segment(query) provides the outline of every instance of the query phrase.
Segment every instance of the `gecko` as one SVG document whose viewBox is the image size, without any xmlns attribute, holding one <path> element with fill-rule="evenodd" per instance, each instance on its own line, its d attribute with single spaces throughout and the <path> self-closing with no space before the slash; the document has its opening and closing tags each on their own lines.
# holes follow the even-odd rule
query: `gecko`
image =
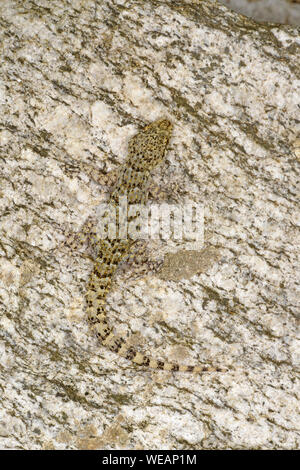
<svg viewBox="0 0 300 470">
<path fill-rule="evenodd" d="M 107 296 L 112 288 L 114 275 L 120 262 L 129 254 L 135 241 L 129 238 L 125 239 L 114 238 L 97 240 L 97 253 L 92 272 L 89 279 L 86 293 L 87 311 L 88 318 L 101 343 L 110 350 L 131 361 L 136 365 L 169 371 L 174 371 L 198 373 L 207 372 L 224 372 L 228 369 L 221 367 L 213 367 L 198 365 L 186 365 L 153 358 L 150 354 L 141 352 L 131 345 L 128 340 L 121 336 L 115 334 L 107 319 L 106 304 Z M 128 145 L 128 154 L 120 171 L 114 188 L 111 194 L 109 203 L 116 209 L 116 220 L 118 220 L 118 206 L 120 197 L 127 196 L 128 210 L 132 204 L 146 204 L 148 199 L 148 189 L 152 171 L 159 165 L 163 163 L 168 144 L 172 134 L 173 124 L 167 119 L 163 118 L 155 121 L 145 127 L 130 139 Z"/>
</svg>

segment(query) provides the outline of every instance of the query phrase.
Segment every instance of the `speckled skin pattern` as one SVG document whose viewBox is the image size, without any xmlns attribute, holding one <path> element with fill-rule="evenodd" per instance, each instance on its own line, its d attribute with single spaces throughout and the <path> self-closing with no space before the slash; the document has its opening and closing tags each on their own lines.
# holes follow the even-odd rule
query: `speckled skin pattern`
<svg viewBox="0 0 300 470">
<path fill-rule="evenodd" d="M 142 366 L 170 371 L 199 372 L 222 372 L 227 370 L 220 367 L 189 366 L 153 359 L 150 355 L 139 352 L 129 344 L 125 338 L 115 335 L 112 328 L 108 323 L 106 311 L 106 298 L 111 288 L 114 274 L 119 264 L 129 253 L 134 241 L 130 238 L 123 240 L 117 238 L 98 241 L 97 256 L 92 273 L 89 280 L 86 298 L 87 304 L 88 317 L 103 345 L 136 364 Z M 148 186 L 151 172 L 155 167 L 163 162 L 166 149 L 172 133 L 172 124 L 166 119 L 161 119 L 150 124 L 132 138 L 129 143 L 128 154 L 125 164 L 120 171 L 118 179 L 109 201 L 115 208 L 118 221 L 118 205 L 120 196 L 127 196 L 128 210 L 131 204 L 146 204 L 148 197 Z"/>
</svg>

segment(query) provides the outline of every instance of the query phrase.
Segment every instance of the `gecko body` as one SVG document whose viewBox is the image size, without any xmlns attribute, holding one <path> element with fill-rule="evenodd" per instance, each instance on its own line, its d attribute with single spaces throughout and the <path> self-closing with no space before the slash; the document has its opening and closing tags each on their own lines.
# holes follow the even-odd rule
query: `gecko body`
<svg viewBox="0 0 300 470">
<path fill-rule="evenodd" d="M 97 251 L 97 257 L 89 280 L 86 298 L 88 317 L 101 343 L 112 351 L 141 366 L 145 366 L 155 369 L 161 369 L 170 371 L 207 372 L 223 371 L 227 370 L 220 367 L 192 366 L 181 365 L 163 360 L 154 359 L 149 355 L 140 352 L 130 345 L 127 339 L 115 334 L 107 319 L 106 306 L 106 298 L 111 289 L 115 272 L 119 264 L 129 253 L 134 243 L 133 239 L 105 239 L 98 242 Z M 110 202 L 116 210 L 116 220 L 118 220 L 119 211 L 118 206 L 120 197 L 127 196 L 128 210 L 132 204 L 146 204 L 148 197 L 148 186 L 152 170 L 163 162 L 165 154 L 172 132 L 172 124 L 166 119 L 161 119 L 150 124 L 130 139 L 128 147 L 128 155 L 124 165 L 120 171 L 118 179 L 110 198 Z"/>
</svg>

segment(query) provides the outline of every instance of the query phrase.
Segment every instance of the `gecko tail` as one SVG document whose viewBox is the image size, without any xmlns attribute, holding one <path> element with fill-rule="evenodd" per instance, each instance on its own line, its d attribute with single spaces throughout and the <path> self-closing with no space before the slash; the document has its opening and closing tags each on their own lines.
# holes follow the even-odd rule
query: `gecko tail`
<svg viewBox="0 0 300 470">
<path fill-rule="evenodd" d="M 149 368 L 175 372 L 175 371 L 182 372 L 198 373 L 211 372 L 226 372 L 229 370 L 223 367 L 219 367 L 196 365 L 195 366 L 189 365 L 182 365 L 175 363 L 154 359 L 151 357 L 138 351 L 129 344 L 127 340 L 114 334 L 112 330 L 108 326 L 106 322 L 99 322 L 93 326 L 97 330 L 97 335 L 102 342 L 108 349 L 131 361 L 136 365 Z"/>
</svg>

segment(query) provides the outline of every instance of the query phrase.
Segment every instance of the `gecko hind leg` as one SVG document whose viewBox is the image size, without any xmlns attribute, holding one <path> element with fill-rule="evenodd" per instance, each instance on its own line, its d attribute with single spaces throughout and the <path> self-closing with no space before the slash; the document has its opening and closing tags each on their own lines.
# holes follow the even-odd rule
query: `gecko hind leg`
<svg viewBox="0 0 300 470">
<path fill-rule="evenodd" d="M 63 251 L 68 250 L 80 252 L 84 251 L 85 252 L 91 253 L 90 257 L 95 258 L 96 248 L 101 242 L 97 234 L 96 226 L 96 222 L 93 218 L 89 217 L 82 226 L 80 230 L 76 232 L 70 232 L 66 230 L 62 230 L 65 238 L 55 249 L 56 250 Z"/>
<path fill-rule="evenodd" d="M 129 281 L 138 279 L 144 276 L 152 274 L 152 275 L 157 274 L 160 270 L 164 260 L 163 256 L 157 256 L 157 249 L 154 249 L 149 241 L 143 240 L 139 240 L 133 246 L 130 253 L 119 265 L 116 272 L 116 276 Z"/>
</svg>

